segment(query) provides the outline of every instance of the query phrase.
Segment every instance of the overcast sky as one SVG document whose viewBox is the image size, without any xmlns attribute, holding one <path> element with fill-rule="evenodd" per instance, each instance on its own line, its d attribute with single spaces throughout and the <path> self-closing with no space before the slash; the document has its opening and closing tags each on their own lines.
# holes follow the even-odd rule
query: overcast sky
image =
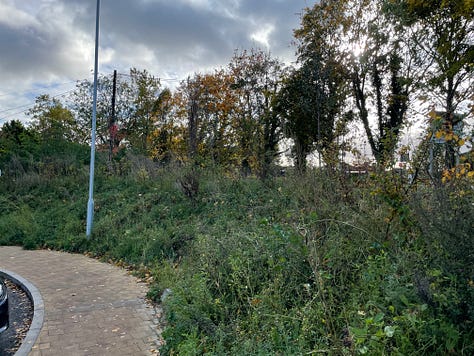
<svg viewBox="0 0 474 356">
<path fill-rule="evenodd" d="M 229 62 L 235 50 L 258 48 L 269 50 L 272 55 L 286 62 L 294 61 L 295 48 L 291 45 L 293 30 L 299 26 L 303 8 L 313 6 L 316 0 L 101 0 L 101 9 L 99 71 L 105 74 L 115 69 L 126 74 L 130 68 L 146 69 L 154 75 L 170 81 L 163 81 L 164 85 L 175 86 L 178 81 L 195 72 L 203 72 L 224 66 Z M 74 81 L 93 77 L 96 0 L 0 0 L 0 124 L 13 119 L 23 119 L 22 111 L 28 110 L 37 95 L 45 93 L 55 95 L 63 93 L 74 88 Z"/>
</svg>

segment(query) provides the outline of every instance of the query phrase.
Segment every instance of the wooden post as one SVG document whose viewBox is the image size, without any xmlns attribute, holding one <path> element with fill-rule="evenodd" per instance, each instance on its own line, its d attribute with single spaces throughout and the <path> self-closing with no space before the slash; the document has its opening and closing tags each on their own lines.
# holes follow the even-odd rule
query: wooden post
<svg viewBox="0 0 474 356">
<path fill-rule="evenodd" d="M 117 72 L 118 71 L 114 70 L 113 77 L 113 86 L 111 114 L 109 121 L 109 162 L 113 161 L 112 160 L 113 150 L 115 143 L 115 136 L 117 131 L 115 121 L 116 123 L 115 114 L 116 90 L 117 78 Z"/>
</svg>

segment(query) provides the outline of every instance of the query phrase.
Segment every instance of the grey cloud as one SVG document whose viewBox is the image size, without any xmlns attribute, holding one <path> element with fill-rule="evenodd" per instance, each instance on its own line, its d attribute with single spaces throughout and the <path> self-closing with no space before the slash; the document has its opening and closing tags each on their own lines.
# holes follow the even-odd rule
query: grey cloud
<svg viewBox="0 0 474 356">
<path fill-rule="evenodd" d="M 0 48 L 2 48 L 2 56 L 0 56 L 0 68 L 3 80 L 7 80 L 12 79 L 16 81 L 34 77 L 37 73 L 50 74 L 57 72 L 58 68 L 62 67 L 61 58 L 58 54 L 61 50 L 61 44 L 50 40 L 51 36 L 45 33 L 41 33 L 31 29 L 23 29 L 20 31 L 16 31 L 4 26 L 0 26 L 0 31 L 2 34 L 0 37 Z"/>
<path fill-rule="evenodd" d="M 300 0 L 209 0 L 210 7 L 204 6 L 206 1 L 184 0 L 103 0 L 101 7 L 101 69 L 107 71 L 115 68 L 125 71 L 131 67 L 146 69 L 159 76 L 173 75 L 181 79 L 193 72 L 198 72 L 227 65 L 236 49 L 247 49 L 260 45 L 250 38 L 252 34 L 268 25 L 274 26 L 269 36 L 268 41 L 272 55 L 285 59 L 293 58 L 294 50 L 290 45 L 293 30 L 300 22 L 298 14 L 304 7 L 313 5 L 314 1 Z M 93 61 L 96 0 L 22 0 L 20 5 L 14 1 L 0 0 L 27 13 L 31 23 L 17 23 L 11 27 L 0 21 L 0 47 L 2 51 L 0 58 L 0 94 L 15 86 L 22 90 L 32 89 L 34 83 L 80 79 L 89 76 Z"/>
<path fill-rule="evenodd" d="M 119 0 L 102 4 L 101 28 L 102 45 L 126 50 L 125 45 L 145 45 L 153 51 L 158 60 L 172 63 L 194 58 L 197 71 L 201 66 L 223 64 L 230 59 L 234 50 L 238 48 L 247 48 L 257 45 L 250 38 L 251 34 L 266 24 L 274 25 L 275 29 L 270 38 L 271 50 L 274 55 L 282 53 L 286 56 L 293 52 L 289 47 L 292 36 L 292 30 L 299 21 L 297 14 L 305 5 L 307 1 L 280 1 L 276 0 L 256 1 L 228 1 L 214 2 L 212 9 L 187 5 L 182 1 L 139 1 L 132 4 L 129 0 Z M 76 22 L 84 29 L 93 25 L 90 17 L 77 18 Z M 205 56 L 197 60 L 193 52 L 196 47 L 200 48 Z M 89 2 L 87 14 L 94 13 L 93 2 Z M 116 52 L 116 60 L 120 61 L 121 52 Z M 294 5 L 299 2 L 299 6 Z"/>
</svg>

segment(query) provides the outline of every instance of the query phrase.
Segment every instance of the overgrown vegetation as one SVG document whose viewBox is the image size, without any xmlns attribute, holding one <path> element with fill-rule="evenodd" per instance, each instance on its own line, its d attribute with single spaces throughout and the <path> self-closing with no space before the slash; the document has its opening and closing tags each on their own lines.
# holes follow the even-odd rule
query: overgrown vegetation
<svg viewBox="0 0 474 356">
<path fill-rule="evenodd" d="M 355 178 L 314 169 L 301 176 L 292 174 L 263 181 L 253 177 L 243 177 L 204 163 L 193 168 L 176 166 L 159 167 L 143 158 L 129 154 L 116 163 L 123 167 L 121 175 L 110 175 L 104 158 L 99 155 L 96 188 L 94 233 L 90 241 L 85 238 L 85 209 L 87 202 L 87 165 L 77 162 L 77 146 L 64 144 L 62 154 L 41 154 L 33 160 L 12 155 L 1 164 L 15 164 L 18 174 L 0 177 L 0 245 L 22 245 L 26 248 L 51 248 L 75 252 L 86 252 L 104 259 L 132 265 L 152 277 L 149 296 L 159 302 L 162 295 L 166 314 L 165 345 L 161 351 L 165 355 L 222 354 L 249 355 L 322 353 L 327 354 L 472 354 L 474 350 L 473 318 L 474 294 L 474 249 L 472 217 L 474 213 L 472 179 L 462 175 L 435 189 L 429 184 L 409 185 L 404 178 L 393 173 L 381 173 Z M 183 184 L 198 181 L 192 194 L 188 194 Z M 46 171 L 39 168 L 50 165 Z"/>
<path fill-rule="evenodd" d="M 146 71 L 130 70 L 130 81 L 117 80 L 116 111 L 110 107 L 112 81 L 104 75 L 99 82 L 95 224 L 91 240 L 85 237 L 91 108 L 91 82 L 80 82 L 68 102 L 41 95 L 29 112 L 32 122 L 26 126 L 15 120 L 3 125 L 0 132 L 0 244 L 83 252 L 121 264 L 132 265 L 151 282 L 149 297 L 164 304 L 166 319 L 164 355 L 288 355 L 319 354 L 419 355 L 474 354 L 474 169 L 472 129 L 473 31 L 472 1 L 321 0 L 303 12 L 301 27 L 295 33 L 299 66 L 289 68 L 259 49 L 237 53 L 226 68 L 188 78 L 174 91 L 160 88 L 160 80 Z M 415 110 L 424 109 L 430 127 L 407 166 L 393 168 L 399 148 L 399 136 Z M 356 153 L 349 138 L 356 121 L 362 126 L 376 164 L 364 163 L 365 174 L 351 175 L 346 153 Z M 290 151 L 296 167 L 282 170 L 276 160 L 284 150 Z M 306 166 L 310 153 L 320 157 L 318 169 Z"/>
</svg>

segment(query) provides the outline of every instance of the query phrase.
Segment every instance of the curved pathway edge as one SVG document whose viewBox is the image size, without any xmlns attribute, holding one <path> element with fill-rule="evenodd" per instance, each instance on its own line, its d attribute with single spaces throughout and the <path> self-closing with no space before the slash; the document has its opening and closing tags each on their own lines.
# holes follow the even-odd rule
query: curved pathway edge
<svg viewBox="0 0 474 356">
<path fill-rule="evenodd" d="M 44 305 L 43 300 L 39 291 L 33 284 L 19 275 L 11 271 L 5 270 L 0 270 L 0 276 L 10 280 L 26 292 L 33 304 L 33 316 L 31 324 L 27 333 L 20 347 L 15 354 L 15 356 L 27 356 L 38 338 L 43 324 L 44 316 Z"/>
</svg>

